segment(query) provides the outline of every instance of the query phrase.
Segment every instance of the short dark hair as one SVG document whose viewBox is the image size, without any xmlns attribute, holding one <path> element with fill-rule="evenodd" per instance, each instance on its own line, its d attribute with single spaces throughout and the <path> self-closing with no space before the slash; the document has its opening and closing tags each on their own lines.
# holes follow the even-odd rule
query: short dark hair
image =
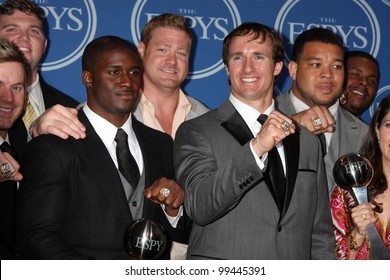
<svg viewBox="0 0 390 280">
<path fill-rule="evenodd" d="M 272 49 L 272 57 L 275 63 L 283 61 L 284 57 L 284 47 L 283 40 L 279 33 L 273 29 L 265 25 L 255 22 L 245 22 L 238 26 L 234 29 L 224 38 L 223 45 L 222 58 L 225 65 L 228 65 L 229 55 L 229 49 L 231 42 L 234 37 L 241 36 L 252 35 L 254 40 L 261 39 L 263 44 L 267 39 L 270 41 Z"/>
<path fill-rule="evenodd" d="M 18 49 L 18 47 L 11 42 L 6 39 L 2 37 L 0 37 L 0 63 L 11 62 L 16 62 L 21 64 L 23 68 L 25 76 L 24 83 L 26 89 L 27 85 L 27 81 L 29 80 L 31 73 L 30 66 L 22 52 Z"/>
<path fill-rule="evenodd" d="M 0 15 L 11 15 L 16 11 L 14 10 L 19 10 L 19 11 L 29 15 L 35 15 L 38 19 L 41 24 L 41 27 L 43 31 L 44 36 L 47 37 L 48 29 L 47 21 L 46 20 L 44 10 L 39 6 L 35 3 L 29 0 L 6 0 L 5 2 L 0 5 Z"/>
<path fill-rule="evenodd" d="M 138 58 L 140 58 L 133 44 L 126 40 L 116 36 L 104 36 L 97 38 L 90 42 L 85 48 L 82 58 L 82 70 L 91 71 L 98 60 L 100 59 L 101 53 L 111 50 L 116 49 L 124 49 L 129 50 L 135 53 Z"/>
<path fill-rule="evenodd" d="M 339 37 L 332 31 L 324 28 L 314 28 L 305 31 L 298 35 L 294 43 L 292 50 L 292 55 L 291 57 L 292 61 L 298 62 L 300 59 L 304 49 L 305 43 L 316 42 L 327 44 L 338 45 L 344 52 L 343 44 Z"/>
<path fill-rule="evenodd" d="M 369 53 L 368 52 L 360 51 L 346 51 L 344 55 L 344 61 L 346 65 L 348 61 L 351 58 L 356 57 L 360 57 L 365 58 L 375 63 L 379 75 L 379 64 L 378 60 Z"/>
</svg>

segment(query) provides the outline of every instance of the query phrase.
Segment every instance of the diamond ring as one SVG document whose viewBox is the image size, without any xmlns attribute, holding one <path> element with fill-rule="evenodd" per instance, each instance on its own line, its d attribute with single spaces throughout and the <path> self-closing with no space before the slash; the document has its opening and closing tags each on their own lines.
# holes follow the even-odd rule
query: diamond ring
<svg viewBox="0 0 390 280">
<path fill-rule="evenodd" d="M 9 164 L 7 163 L 3 163 L 2 165 L 1 163 L 0 170 L 2 174 L 7 174 L 11 172 L 11 169 Z"/>
<path fill-rule="evenodd" d="M 322 125 L 322 121 L 318 116 L 317 118 L 313 120 L 313 125 L 316 126 L 321 126 Z"/>
<path fill-rule="evenodd" d="M 164 187 L 160 189 L 160 194 L 165 197 L 168 197 L 170 194 L 170 190 L 168 188 Z"/>
<path fill-rule="evenodd" d="M 290 128 L 290 123 L 286 122 L 288 121 L 283 121 L 281 124 L 281 129 L 285 131 L 286 132 L 288 132 Z"/>
</svg>

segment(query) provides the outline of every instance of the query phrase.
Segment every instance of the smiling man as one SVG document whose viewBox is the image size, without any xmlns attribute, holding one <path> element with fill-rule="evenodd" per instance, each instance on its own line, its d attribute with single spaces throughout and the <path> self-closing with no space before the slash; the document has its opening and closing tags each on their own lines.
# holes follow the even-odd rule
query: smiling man
<svg viewBox="0 0 390 280">
<path fill-rule="evenodd" d="M 379 66 L 378 62 L 371 54 L 360 51 L 350 51 L 345 54 L 344 58 L 345 60 L 346 76 L 344 84 L 344 89 L 347 93 L 347 102 L 342 106 L 353 114 L 358 117 L 366 110 L 367 110 L 374 100 L 378 88 L 379 80 Z"/>
<path fill-rule="evenodd" d="M 174 162 L 178 181 L 185 187 L 186 193 L 185 203 L 187 212 L 194 222 L 190 237 L 187 258 L 192 259 L 334 259 L 334 241 L 327 194 L 326 179 L 319 140 L 307 130 L 293 123 L 289 117 L 278 111 L 278 105 L 272 98 L 275 79 L 282 71 L 284 55 L 283 40 L 276 31 L 260 23 L 246 22 L 237 27 L 224 38 L 222 58 L 230 81 L 230 96 L 220 107 L 199 117 L 185 122 L 179 127 L 174 146 Z"/>
<path fill-rule="evenodd" d="M 39 72 L 39 64 L 47 49 L 48 40 L 47 36 L 48 28 L 43 9 L 33 2 L 29 0 L 8 0 L 0 5 L 0 36 L 4 37 L 15 44 L 24 55 L 30 65 L 31 71 L 31 75 L 27 83 L 28 96 L 26 110 L 16 122 L 10 131 L 11 140 L 15 138 L 26 143 L 29 138 L 27 133 L 30 127 L 31 123 L 48 109 L 58 104 L 68 107 L 76 107 L 78 102 L 45 82 Z"/>
</svg>

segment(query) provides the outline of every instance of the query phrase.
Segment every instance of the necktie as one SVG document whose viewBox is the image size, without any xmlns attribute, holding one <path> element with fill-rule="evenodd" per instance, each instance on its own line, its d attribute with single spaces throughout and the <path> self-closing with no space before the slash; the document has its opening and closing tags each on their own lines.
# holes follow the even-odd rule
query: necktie
<svg viewBox="0 0 390 280">
<path fill-rule="evenodd" d="M 274 197 L 277 205 L 280 212 L 282 211 L 284 201 L 286 185 L 284 172 L 282 162 L 279 154 L 277 150 L 276 146 L 268 152 L 268 160 L 266 172 L 265 174 L 266 178 L 266 182 L 271 185 L 274 193 Z M 262 114 L 256 119 L 263 125 L 268 115 Z"/>
<path fill-rule="evenodd" d="M 15 152 L 14 150 L 8 142 L 4 141 L 0 146 L 1 153 L 2 152 L 7 152 L 15 159 L 16 159 L 15 156 Z"/>
<path fill-rule="evenodd" d="M 116 151 L 117 158 L 118 162 L 118 168 L 121 173 L 130 184 L 134 190 L 136 189 L 140 178 L 139 170 L 136 162 L 129 149 L 128 140 L 128 136 L 126 132 L 119 128 L 115 137 L 115 141 L 117 142 Z"/>
<path fill-rule="evenodd" d="M 321 143 L 322 153 L 323 151 L 323 155 L 324 157 L 327 153 L 327 148 L 325 134 L 323 133 L 321 134 L 319 134 L 318 137 Z"/>
<path fill-rule="evenodd" d="M 29 99 L 27 97 L 27 101 L 26 108 L 24 114 L 22 118 L 25 125 L 27 129 L 28 131 L 29 129 L 31 124 L 37 117 L 37 116 L 33 107 L 31 104 Z"/>
</svg>

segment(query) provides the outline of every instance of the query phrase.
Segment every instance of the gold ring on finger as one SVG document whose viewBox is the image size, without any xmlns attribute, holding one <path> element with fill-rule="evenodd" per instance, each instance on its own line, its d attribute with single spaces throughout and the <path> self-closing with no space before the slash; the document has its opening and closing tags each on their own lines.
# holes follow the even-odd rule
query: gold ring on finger
<svg viewBox="0 0 390 280">
<path fill-rule="evenodd" d="M 322 121 L 321 118 L 317 117 L 317 118 L 313 120 L 313 124 L 316 128 L 316 126 L 321 126 L 322 125 Z"/>
<path fill-rule="evenodd" d="M 281 129 L 285 131 L 286 132 L 288 132 L 290 130 L 290 126 L 291 126 L 289 122 L 285 121 L 284 120 L 281 124 Z"/>
<path fill-rule="evenodd" d="M 9 164 L 8 163 L 5 163 L 1 164 L 0 168 L 0 172 L 3 174 L 7 174 L 11 172 L 11 169 Z"/>
</svg>

